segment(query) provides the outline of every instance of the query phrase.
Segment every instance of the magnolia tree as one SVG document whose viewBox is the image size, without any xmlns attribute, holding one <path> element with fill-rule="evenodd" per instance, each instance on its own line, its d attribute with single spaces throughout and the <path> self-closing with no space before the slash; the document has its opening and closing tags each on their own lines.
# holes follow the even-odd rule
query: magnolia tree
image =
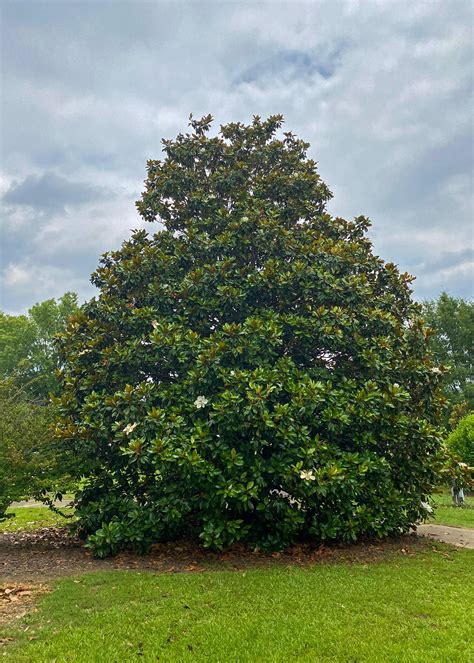
<svg viewBox="0 0 474 663">
<path fill-rule="evenodd" d="M 441 404 L 439 386 L 442 370 L 432 362 L 419 306 L 411 300 L 410 277 L 374 255 L 366 233 L 370 222 L 362 216 L 350 221 L 330 216 L 325 207 L 332 195 L 306 153 L 308 145 L 289 132 L 281 133 L 282 117 L 255 118 L 249 127 L 237 122 L 222 126 L 218 135 L 210 137 L 211 116 L 191 121 L 192 132 L 163 141 L 165 158 L 149 161 L 145 191 L 136 206 L 144 220 L 162 224 L 153 236 L 140 229 L 117 251 L 105 254 L 92 279 L 101 294 L 84 306 L 60 341 L 63 368 L 58 435 L 77 456 L 88 482 L 78 497 L 79 527 L 97 555 L 106 555 L 127 547 L 145 551 L 152 543 L 182 536 L 198 537 L 205 546 L 219 549 L 240 540 L 268 549 L 279 549 L 297 540 L 354 540 L 362 536 L 383 536 L 407 530 L 425 514 L 427 498 L 436 479 L 433 460 L 440 447 L 437 425 Z"/>
</svg>

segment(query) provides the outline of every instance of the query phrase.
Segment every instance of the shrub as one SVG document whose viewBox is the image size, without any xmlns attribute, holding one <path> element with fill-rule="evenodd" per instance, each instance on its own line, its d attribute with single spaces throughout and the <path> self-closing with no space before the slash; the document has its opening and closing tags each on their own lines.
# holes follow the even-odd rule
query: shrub
<svg viewBox="0 0 474 663">
<path fill-rule="evenodd" d="M 440 379 L 443 371 L 432 363 L 419 306 L 411 300 L 410 277 L 374 255 L 366 233 L 369 223 L 363 216 L 350 221 L 328 215 L 325 206 L 331 195 L 306 152 L 308 145 L 287 132 L 279 137 L 280 116 L 263 121 L 256 117 L 251 125 L 231 124 L 221 127 L 220 136 L 208 137 L 211 117 L 191 122 L 193 132 L 164 143 L 165 159 L 148 163 L 148 181 L 138 209 L 146 221 L 160 220 L 164 227 L 152 236 L 139 229 L 119 250 L 104 255 L 92 280 L 101 292 L 78 313 L 62 337 L 63 389 L 57 434 L 77 456 L 88 482 L 78 497 L 79 528 L 96 554 L 105 555 L 129 547 L 145 551 L 151 543 L 185 535 L 199 537 L 204 546 L 219 549 L 239 540 L 274 550 L 300 539 L 353 541 L 362 536 L 383 536 L 406 530 L 425 513 L 423 504 L 437 479 L 432 460 L 439 449 Z"/>
<path fill-rule="evenodd" d="M 464 417 L 458 424 L 454 431 L 452 431 L 447 440 L 447 444 L 449 448 L 459 459 L 461 461 L 474 468 L 474 412 Z"/>
</svg>

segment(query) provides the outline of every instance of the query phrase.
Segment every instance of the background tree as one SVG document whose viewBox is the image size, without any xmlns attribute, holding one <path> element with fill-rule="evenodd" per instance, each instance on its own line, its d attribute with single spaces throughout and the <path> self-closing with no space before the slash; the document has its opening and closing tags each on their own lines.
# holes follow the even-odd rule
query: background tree
<svg viewBox="0 0 474 663">
<path fill-rule="evenodd" d="M 419 306 L 411 300 L 410 277 L 374 255 L 366 233 L 369 223 L 363 216 L 350 221 L 328 215 L 325 205 L 332 195 L 306 153 L 308 145 L 289 132 L 280 134 L 281 116 L 222 126 L 218 136 L 208 136 L 212 117 L 191 121 L 192 132 L 164 142 L 165 159 L 149 162 L 145 192 L 137 205 L 142 218 L 165 226 L 152 236 L 140 229 L 119 250 L 104 255 L 92 280 L 101 292 L 76 315 L 61 340 L 61 361 L 64 366 L 57 435 L 76 453 L 89 482 L 78 498 L 79 525 L 97 554 L 104 555 L 128 546 L 144 550 L 153 542 L 185 534 L 199 536 L 204 545 L 219 548 L 241 539 L 268 548 L 280 548 L 300 538 L 354 540 L 363 535 L 382 536 L 406 530 L 425 513 L 425 503 L 436 480 L 432 459 L 441 446 L 438 434 L 440 368 L 432 360 Z"/>
<path fill-rule="evenodd" d="M 63 454 L 58 453 L 58 446 L 52 440 L 51 427 L 55 417 L 53 407 L 31 401 L 31 397 L 11 379 L 2 379 L 0 383 L 0 520 L 5 517 L 6 510 L 13 501 L 31 497 L 45 501 L 46 494 L 64 491 L 72 486 L 71 477 L 65 465 Z"/>
<path fill-rule="evenodd" d="M 449 448 L 458 458 L 462 462 L 468 465 L 474 471 L 474 413 L 466 416 L 461 420 L 456 428 L 450 434 L 447 440 L 447 444 Z"/>
<path fill-rule="evenodd" d="M 36 400 L 47 401 L 50 393 L 58 394 L 59 383 L 56 372 L 60 366 L 54 338 L 57 333 L 65 329 L 69 317 L 78 310 L 76 293 L 68 292 L 58 300 L 52 299 L 34 305 L 26 315 L 13 316 L 0 312 L 0 378 L 14 378 L 17 385 L 23 389 L 27 395 Z"/>
<path fill-rule="evenodd" d="M 447 366 L 449 370 L 445 373 L 443 381 L 444 392 L 449 404 L 445 419 L 450 428 L 454 428 L 462 417 L 474 409 L 474 302 L 469 302 L 459 298 L 454 298 L 443 292 L 437 299 L 423 302 L 423 317 L 435 333 L 430 337 L 430 345 L 438 363 Z"/>
</svg>

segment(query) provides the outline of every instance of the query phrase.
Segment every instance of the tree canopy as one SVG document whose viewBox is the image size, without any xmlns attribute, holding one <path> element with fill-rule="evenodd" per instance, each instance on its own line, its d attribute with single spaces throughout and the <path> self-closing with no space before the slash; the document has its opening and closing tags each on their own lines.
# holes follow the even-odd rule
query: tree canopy
<svg viewBox="0 0 474 663">
<path fill-rule="evenodd" d="M 438 363 L 448 366 L 443 381 L 444 391 L 451 407 L 465 403 L 467 411 L 474 411 L 474 302 L 469 302 L 462 299 L 451 297 L 444 291 L 437 299 L 423 302 L 423 315 L 426 321 L 435 333 L 431 337 L 431 347 Z"/>
<path fill-rule="evenodd" d="M 410 276 L 374 255 L 366 233 L 370 222 L 362 216 L 350 221 L 330 216 L 325 206 L 332 195 L 307 154 L 308 144 L 281 129 L 283 117 L 255 118 L 251 124 L 232 123 L 221 127 L 218 135 L 210 136 L 212 117 L 191 121 L 191 132 L 163 141 L 164 159 L 149 161 L 145 190 L 137 206 L 143 219 L 162 224 L 153 235 L 139 229 L 116 251 L 105 254 L 91 279 L 101 293 L 83 307 L 61 337 L 62 391 L 58 402 L 62 413 L 56 432 L 66 447 L 75 450 L 88 481 L 78 498 L 79 526 L 96 554 L 103 555 L 128 547 L 145 550 L 151 543 L 185 534 L 199 537 L 205 546 L 220 548 L 240 540 L 275 550 L 302 538 L 354 540 L 363 535 L 382 536 L 406 530 L 425 513 L 424 504 L 436 479 L 432 459 L 440 447 L 438 428 L 442 371 L 432 359 L 419 305 L 411 299 Z"/>
<path fill-rule="evenodd" d="M 36 304 L 29 310 L 27 315 L 10 315 L 0 312 L 0 379 L 14 378 L 18 386 L 25 390 L 26 394 L 35 399 L 39 399 L 44 402 L 48 400 L 50 393 L 57 393 L 59 383 L 56 373 L 59 367 L 59 359 L 54 343 L 54 336 L 66 327 L 68 319 L 78 308 L 76 293 L 68 292 L 58 300 L 50 299 Z"/>
</svg>

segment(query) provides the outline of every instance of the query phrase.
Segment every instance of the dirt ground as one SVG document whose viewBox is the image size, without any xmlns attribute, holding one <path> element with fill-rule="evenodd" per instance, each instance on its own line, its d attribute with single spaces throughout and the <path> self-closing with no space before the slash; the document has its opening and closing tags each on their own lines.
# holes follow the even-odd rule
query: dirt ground
<svg viewBox="0 0 474 663">
<path fill-rule="evenodd" d="M 238 569 L 269 564 L 307 564 L 321 562 L 347 561 L 357 563 L 370 563 L 392 554 L 401 555 L 414 554 L 427 546 L 427 541 L 414 535 L 409 535 L 377 542 L 362 542 L 351 545 L 331 545 L 325 546 L 297 545 L 281 553 L 267 553 L 251 550 L 243 546 L 236 546 L 223 553 L 206 551 L 190 541 L 154 545 L 149 555 L 140 556 L 130 553 L 122 553 L 106 560 L 95 559 L 82 543 L 69 537 L 66 528 L 47 527 L 31 532 L 0 533 L 0 585 L 7 583 L 44 583 L 51 579 L 93 571 L 111 569 L 133 569 L 166 572 L 195 571 L 209 569 Z"/>
</svg>

